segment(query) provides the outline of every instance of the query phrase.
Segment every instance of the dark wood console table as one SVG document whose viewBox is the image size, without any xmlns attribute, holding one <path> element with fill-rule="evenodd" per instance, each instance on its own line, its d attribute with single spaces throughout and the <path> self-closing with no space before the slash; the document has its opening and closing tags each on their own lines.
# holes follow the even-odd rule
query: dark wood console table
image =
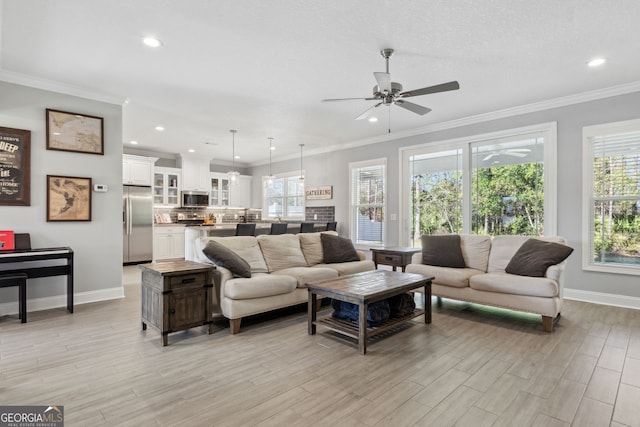
<svg viewBox="0 0 640 427">
<path fill-rule="evenodd" d="M 74 297 L 74 271 L 73 267 L 74 253 L 72 249 L 68 247 L 57 247 L 55 248 L 23 249 L 0 251 L 0 264 L 11 263 L 21 263 L 20 268 L 13 268 L 9 270 L 0 269 L 0 274 L 4 275 L 17 274 L 21 273 L 26 274 L 29 279 L 34 278 L 65 275 L 67 276 L 67 309 L 69 313 L 73 313 L 74 309 L 74 305 L 73 301 Z M 60 259 L 66 260 L 66 264 L 62 265 L 46 266 L 33 266 L 28 263 L 35 261 L 50 260 L 58 260 Z"/>
</svg>

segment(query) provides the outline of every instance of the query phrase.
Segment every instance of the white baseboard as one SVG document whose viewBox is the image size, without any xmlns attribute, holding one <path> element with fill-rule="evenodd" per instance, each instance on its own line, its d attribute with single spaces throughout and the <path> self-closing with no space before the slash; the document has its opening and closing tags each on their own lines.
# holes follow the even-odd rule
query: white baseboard
<svg viewBox="0 0 640 427">
<path fill-rule="evenodd" d="M 566 299 L 592 303 L 606 305 L 636 309 L 640 309 L 640 298 L 636 297 L 605 293 L 564 288 L 564 298 Z"/>
<path fill-rule="evenodd" d="M 77 293 L 74 294 L 74 306 L 89 303 L 115 299 L 124 298 L 124 287 L 104 289 L 97 291 L 92 291 Z M 56 295 L 58 296 L 30 299 L 27 302 L 27 312 L 36 311 L 62 307 L 66 307 L 67 303 L 67 295 Z M 0 304 L 0 316 L 18 314 L 18 303 L 17 299 L 12 302 Z"/>
</svg>

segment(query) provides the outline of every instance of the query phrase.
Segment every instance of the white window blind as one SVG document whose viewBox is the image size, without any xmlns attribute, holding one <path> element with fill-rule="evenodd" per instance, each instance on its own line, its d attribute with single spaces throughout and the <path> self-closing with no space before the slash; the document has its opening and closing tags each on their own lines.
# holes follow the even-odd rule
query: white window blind
<svg viewBox="0 0 640 427">
<path fill-rule="evenodd" d="M 586 147 L 585 157 L 588 162 L 588 174 L 589 191 L 586 197 L 589 203 L 587 208 L 588 216 L 585 223 L 588 228 L 586 233 L 588 245 L 585 262 L 587 268 L 600 266 L 621 267 L 627 271 L 636 269 L 635 275 L 640 273 L 640 121 L 632 121 L 613 125 L 588 128 L 585 139 Z"/>
<path fill-rule="evenodd" d="M 350 164 L 351 189 L 351 237 L 355 244 L 379 246 L 384 245 L 385 227 L 385 197 L 386 163 L 385 159 L 371 162 L 360 162 Z"/>
</svg>

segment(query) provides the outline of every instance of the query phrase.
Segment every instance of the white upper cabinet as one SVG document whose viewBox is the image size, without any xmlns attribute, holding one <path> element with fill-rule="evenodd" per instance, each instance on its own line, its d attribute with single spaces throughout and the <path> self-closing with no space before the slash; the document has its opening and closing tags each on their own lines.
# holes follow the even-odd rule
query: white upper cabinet
<svg viewBox="0 0 640 427">
<path fill-rule="evenodd" d="M 217 173 L 211 173 L 210 176 L 209 198 L 211 206 L 230 206 L 230 181 L 227 174 Z"/>
<path fill-rule="evenodd" d="M 233 207 L 249 208 L 251 204 L 251 185 L 252 177 L 250 176 L 241 175 L 237 184 L 230 187 L 229 205 Z"/>
<path fill-rule="evenodd" d="M 181 170 L 176 168 L 160 167 L 155 167 L 154 170 L 153 193 L 154 205 L 172 206 L 170 207 L 180 206 L 180 193 L 181 189 L 180 185 L 181 179 Z"/>
<path fill-rule="evenodd" d="M 181 155 L 182 169 L 182 189 L 188 191 L 210 191 L 210 185 L 209 181 L 210 175 L 210 163 L 209 159 L 204 159 L 195 156 Z"/>
<path fill-rule="evenodd" d="M 151 186 L 153 181 L 153 172 L 154 164 L 157 158 L 123 154 L 123 184 L 145 186 Z"/>
</svg>

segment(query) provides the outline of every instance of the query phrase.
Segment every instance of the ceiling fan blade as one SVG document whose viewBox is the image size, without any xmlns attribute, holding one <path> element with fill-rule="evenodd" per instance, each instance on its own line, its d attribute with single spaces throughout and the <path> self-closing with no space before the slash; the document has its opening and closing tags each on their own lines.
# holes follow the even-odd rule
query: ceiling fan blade
<svg viewBox="0 0 640 427">
<path fill-rule="evenodd" d="M 483 161 L 485 161 L 489 160 L 496 155 L 498 154 L 495 153 L 491 153 L 489 154 L 485 157 L 481 160 Z"/>
<path fill-rule="evenodd" d="M 339 101 L 358 100 L 374 100 L 378 98 L 340 98 L 338 99 L 322 99 L 321 102 L 332 102 Z"/>
<path fill-rule="evenodd" d="M 454 90 L 458 90 L 460 86 L 456 80 L 449 82 L 424 88 L 402 92 L 397 96 L 402 97 L 407 97 L 418 96 L 435 93 L 449 91 Z"/>
<path fill-rule="evenodd" d="M 423 115 L 428 113 L 433 110 L 429 108 L 413 103 L 402 100 L 397 100 L 396 99 L 395 104 L 416 114 Z"/>
<path fill-rule="evenodd" d="M 382 92 L 391 92 L 391 81 L 390 74 L 385 72 L 373 72 L 374 76 L 377 82 L 379 90 Z"/>
<path fill-rule="evenodd" d="M 369 108 L 357 117 L 356 118 L 355 120 L 361 120 L 369 116 L 369 115 L 373 110 L 383 104 L 380 102 L 375 105 Z"/>
<path fill-rule="evenodd" d="M 517 152 L 507 151 L 503 153 L 503 154 L 515 157 L 526 157 L 527 155 L 523 153 Z"/>
</svg>

